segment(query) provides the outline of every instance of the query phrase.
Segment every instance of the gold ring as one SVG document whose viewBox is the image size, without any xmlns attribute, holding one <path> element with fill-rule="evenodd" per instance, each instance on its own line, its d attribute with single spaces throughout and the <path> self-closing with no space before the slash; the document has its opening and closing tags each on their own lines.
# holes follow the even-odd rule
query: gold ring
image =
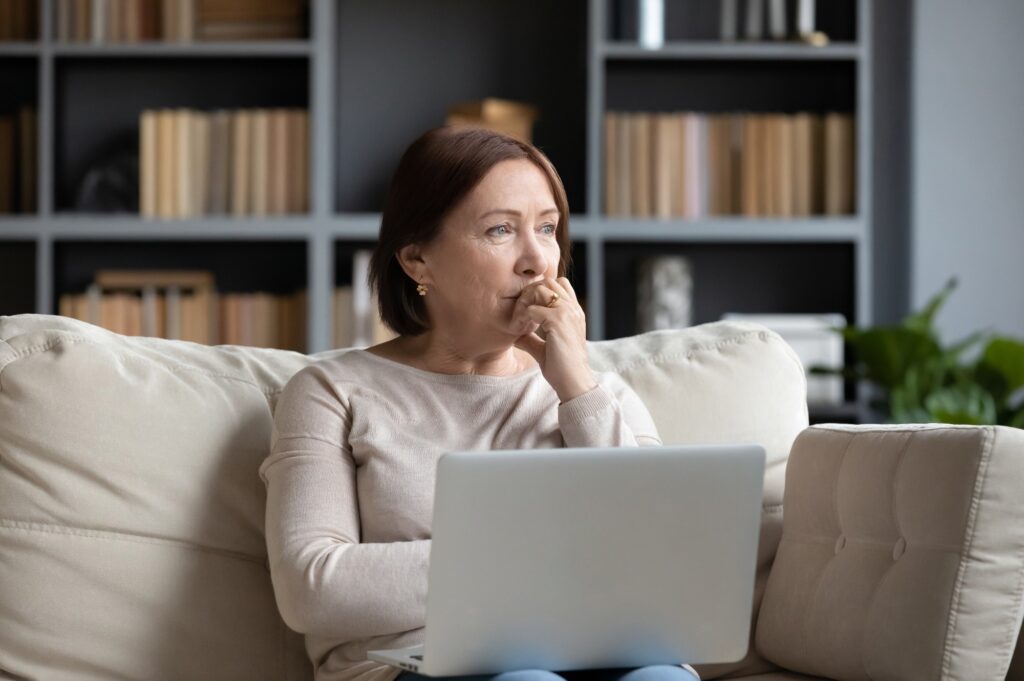
<svg viewBox="0 0 1024 681">
<path fill-rule="evenodd" d="M 549 301 L 545 307 L 552 307 L 556 304 L 560 297 L 559 292 L 553 292 L 553 297 Z"/>
</svg>

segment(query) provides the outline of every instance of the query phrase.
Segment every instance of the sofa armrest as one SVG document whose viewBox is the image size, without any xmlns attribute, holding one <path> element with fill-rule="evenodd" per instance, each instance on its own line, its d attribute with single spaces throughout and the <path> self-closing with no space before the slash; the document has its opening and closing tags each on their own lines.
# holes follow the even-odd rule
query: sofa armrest
<svg viewBox="0 0 1024 681">
<path fill-rule="evenodd" d="M 783 535 L 769 578 L 756 630 L 756 646 L 768 660 L 793 671 L 839 679 L 1004 679 L 1016 643 L 1024 605 L 1024 431 L 1000 426 L 957 426 L 936 424 L 847 426 L 830 424 L 810 427 L 797 436 L 790 455 L 785 488 Z"/>
</svg>

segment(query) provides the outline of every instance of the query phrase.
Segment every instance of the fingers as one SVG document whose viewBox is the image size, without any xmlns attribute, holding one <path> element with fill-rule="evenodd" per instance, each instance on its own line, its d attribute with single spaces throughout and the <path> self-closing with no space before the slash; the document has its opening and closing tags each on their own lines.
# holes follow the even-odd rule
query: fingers
<svg viewBox="0 0 1024 681">
<path fill-rule="evenodd" d="M 557 299 L 578 303 L 575 292 L 567 278 L 563 277 L 556 279 L 548 277 L 530 284 L 524 288 L 519 297 L 519 302 L 524 305 L 537 305 L 548 306 L 557 293 Z"/>
</svg>

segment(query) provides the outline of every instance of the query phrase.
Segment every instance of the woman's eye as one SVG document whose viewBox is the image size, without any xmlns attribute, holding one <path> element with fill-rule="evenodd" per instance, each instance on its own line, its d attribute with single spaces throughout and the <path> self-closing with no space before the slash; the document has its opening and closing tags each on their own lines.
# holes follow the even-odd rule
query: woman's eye
<svg viewBox="0 0 1024 681">
<path fill-rule="evenodd" d="M 509 231 L 507 224 L 501 224 L 493 227 L 488 230 L 488 233 L 499 236 L 506 235 Z"/>
<path fill-rule="evenodd" d="M 544 225 L 541 228 L 546 234 L 551 235 L 555 234 L 556 230 L 556 226 L 549 223 Z"/>
</svg>

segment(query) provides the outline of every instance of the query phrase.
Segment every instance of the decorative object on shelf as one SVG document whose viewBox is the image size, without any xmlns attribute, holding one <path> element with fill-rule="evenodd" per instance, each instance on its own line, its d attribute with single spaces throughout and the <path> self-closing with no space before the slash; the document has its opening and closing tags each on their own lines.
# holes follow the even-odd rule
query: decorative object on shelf
<svg viewBox="0 0 1024 681">
<path fill-rule="evenodd" d="M 487 98 L 480 101 L 457 103 L 448 108 L 446 123 L 450 125 L 470 125 L 484 128 L 505 134 L 532 144 L 532 127 L 539 115 L 537 107 L 524 103 L 495 98 Z"/>
<path fill-rule="evenodd" d="M 808 374 L 812 366 L 826 367 L 840 374 L 844 366 L 844 353 L 843 338 L 835 329 L 846 324 L 846 318 L 840 314 L 760 314 L 728 313 L 722 316 L 726 320 L 750 321 L 761 324 L 777 332 L 794 349 Z M 807 400 L 810 405 L 837 406 L 844 403 L 843 384 L 841 376 L 807 375 Z"/>
<path fill-rule="evenodd" d="M 792 114 L 762 113 L 627 112 L 605 112 L 604 143 L 605 213 L 610 216 L 669 219 L 676 218 L 696 219 L 716 215 L 742 215 L 746 217 L 805 217 L 813 215 L 852 215 L 855 209 L 855 129 L 853 113 L 830 112 L 823 115 L 803 112 Z"/>
<path fill-rule="evenodd" d="M 829 38 L 825 33 L 814 28 L 815 22 L 815 0 L 797 0 L 797 35 L 804 42 L 813 46 L 823 46 L 829 44 Z"/>
<path fill-rule="evenodd" d="M 134 149 L 120 148 L 87 170 L 77 189 L 73 205 L 74 210 L 79 213 L 137 213 L 139 209 L 138 196 L 139 177 L 138 156 Z"/>
<path fill-rule="evenodd" d="M 142 216 L 148 218 L 191 218 L 206 215 L 263 216 L 307 213 L 309 205 L 309 127 L 308 110 L 288 108 L 201 111 L 185 109 L 143 110 L 140 119 L 139 146 L 142 170 L 138 193 Z"/>
<path fill-rule="evenodd" d="M 655 50 L 663 47 L 665 40 L 665 30 L 664 26 L 665 14 L 664 0 L 638 0 L 639 47 Z"/>
<path fill-rule="evenodd" d="M 683 256 L 673 255 L 645 258 L 639 264 L 637 282 L 637 332 L 641 333 L 645 331 L 686 328 L 692 324 L 693 288 L 693 268 L 689 259 Z"/>
<path fill-rule="evenodd" d="M 880 393 L 872 399 L 871 406 L 889 417 L 889 422 L 900 423 L 935 422 L 969 424 L 997 424 L 1024 428 L 1024 340 L 999 335 L 986 331 L 977 332 L 950 346 L 943 346 L 933 325 L 935 315 L 958 283 L 955 277 L 919 311 L 909 315 L 896 325 L 862 328 L 845 326 L 836 328 L 855 351 L 855 364 L 839 373 L 850 378 L 866 381 Z M 967 351 L 984 340 L 984 347 L 971 359 L 965 358 Z M 812 368 L 812 373 L 831 374 L 837 372 L 823 368 Z"/>
</svg>

